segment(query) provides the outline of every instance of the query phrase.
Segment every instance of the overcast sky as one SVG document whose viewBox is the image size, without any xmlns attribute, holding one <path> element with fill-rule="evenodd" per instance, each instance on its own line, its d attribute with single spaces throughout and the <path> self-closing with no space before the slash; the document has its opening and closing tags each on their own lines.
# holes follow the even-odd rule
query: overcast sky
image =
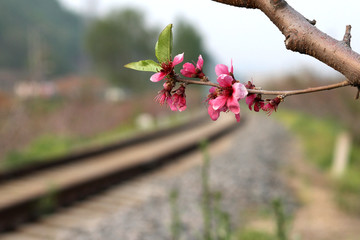
<svg viewBox="0 0 360 240">
<path fill-rule="evenodd" d="M 243 9 L 232 7 L 207 0 L 116 0 L 59 0 L 74 11 L 92 11 L 99 15 L 103 15 L 112 10 L 119 8 L 131 7 L 141 10 L 149 24 L 165 27 L 168 23 L 174 23 L 177 18 L 182 17 L 195 25 L 201 33 L 216 63 L 230 64 L 230 59 L 233 59 L 235 69 L 241 73 L 255 78 L 270 74 L 275 74 L 281 72 L 291 72 L 298 71 L 305 67 L 316 73 L 334 75 L 338 73 L 313 58 L 286 50 L 284 43 L 284 37 L 280 32 L 264 14 L 258 10 Z M 352 0 L 346 0 L 342 1 L 334 0 L 287 0 L 290 5 L 309 19 L 317 21 L 316 27 L 337 39 L 342 39 L 346 25 L 352 24 L 352 49 L 358 52 L 360 51 L 360 1 Z"/>
</svg>

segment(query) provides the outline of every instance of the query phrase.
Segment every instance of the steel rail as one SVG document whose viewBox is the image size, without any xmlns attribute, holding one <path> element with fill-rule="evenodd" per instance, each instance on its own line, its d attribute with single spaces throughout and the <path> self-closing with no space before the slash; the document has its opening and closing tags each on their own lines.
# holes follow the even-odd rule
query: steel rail
<svg viewBox="0 0 360 240">
<path fill-rule="evenodd" d="M 177 161 L 180 157 L 199 149 L 199 143 L 206 139 L 200 138 L 164 152 L 161 156 L 150 156 L 144 161 L 137 164 L 131 165 L 125 168 L 117 169 L 108 174 L 98 176 L 57 190 L 52 197 L 54 205 L 50 211 L 56 211 L 57 208 L 68 205 L 92 195 L 100 193 L 111 186 L 135 179 L 145 174 L 158 169 L 163 166 Z M 37 219 L 42 214 L 39 211 L 39 204 L 48 196 L 44 195 L 36 195 L 32 197 L 15 202 L 5 207 L 0 207 L 0 232 L 2 232 L 14 229 L 22 223 Z M 140 141 L 144 142 L 153 140 L 153 137 L 157 137 L 166 136 L 170 134 L 176 134 L 186 129 L 191 129 L 201 125 L 202 121 L 200 118 L 195 121 L 173 129 L 169 129 L 159 134 L 151 135 L 142 138 L 130 140 L 130 142 L 136 143 Z M 206 137 L 207 141 L 212 142 L 220 138 L 233 131 L 243 124 L 244 118 L 241 123 L 235 123 L 226 125 L 220 129 L 210 134 Z M 89 153 L 84 153 L 80 156 L 85 165 L 86 158 L 95 154 L 99 156 L 113 149 L 115 145 L 104 150 L 100 150 Z M 133 143 L 123 143 L 118 145 L 124 148 Z M 38 173 L 33 170 L 32 175 Z"/>
<path fill-rule="evenodd" d="M 33 164 L 12 170 L 8 170 L 0 173 L 0 184 L 4 182 L 31 174 L 38 171 L 61 166 L 71 163 L 78 162 L 85 160 L 91 157 L 97 156 L 134 145 L 143 143 L 147 141 L 156 139 L 180 132 L 190 128 L 198 126 L 207 120 L 209 116 L 201 115 L 192 120 L 174 127 L 167 128 L 137 135 L 103 146 L 96 147 L 80 150 L 82 151 L 73 152 L 66 155 L 45 159 L 34 159 Z"/>
</svg>

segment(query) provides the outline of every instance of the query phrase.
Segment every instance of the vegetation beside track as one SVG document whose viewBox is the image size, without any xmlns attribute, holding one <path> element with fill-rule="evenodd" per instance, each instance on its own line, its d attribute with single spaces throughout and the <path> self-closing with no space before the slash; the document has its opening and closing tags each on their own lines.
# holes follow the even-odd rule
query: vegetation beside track
<svg viewBox="0 0 360 240">
<path fill-rule="evenodd" d="M 335 144 L 337 135 L 342 131 L 347 129 L 338 122 L 331 119 L 327 119 L 313 116 L 313 115 L 285 110 L 281 110 L 274 115 L 299 137 L 301 143 L 305 151 L 306 159 L 312 164 L 327 174 L 331 169 Z M 332 179 L 332 186 L 334 190 L 334 197 L 339 206 L 346 211 L 360 216 L 360 202 L 357 200 L 360 199 L 360 157 L 360 144 L 355 141 L 352 144 L 349 162 L 345 172 L 339 179 Z"/>
</svg>

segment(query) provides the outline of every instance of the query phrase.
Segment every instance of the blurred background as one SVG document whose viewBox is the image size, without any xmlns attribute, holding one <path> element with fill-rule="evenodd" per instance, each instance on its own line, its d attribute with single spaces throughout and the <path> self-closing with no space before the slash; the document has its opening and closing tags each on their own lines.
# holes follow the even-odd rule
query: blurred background
<svg viewBox="0 0 360 240">
<path fill-rule="evenodd" d="M 123 67 L 127 63 L 144 59 L 155 59 L 154 46 L 160 31 L 169 23 L 174 23 L 174 54 L 185 52 L 185 61 L 195 61 L 201 53 L 205 62 L 205 73 L 215 81 L 213 69 L 217 63 L 228 64 L 233 61 L 236 77 L 244 83 L 252 79 L 255 85 L 268 89 L 295 89 L 326 84 L 344 80 L 343 76 L 313 58 L 286 50 L 283 42 L 284 37 L 261 11 L 234 8 L 207 0 L 195 1 L 185 0 L 181 1 L 99 0 L 0 0 L 0 171 L 8 171 L 49 157 L 61 155 L 96 145 L 107 144 L 137 132 L 175 123 L 185 115 L 206 108 L 203 103 L 208 89 L 194 87 L 188 89 L 188 113 L 174 113 L 165 107 L 158 106 L 152 100 L 163 86 L 149 82 L 150 74 L 130 70 Z M 289 97 L 271 117 L 283 125 L 302 142 L 307 159 L 326 176 L 332 170 L 336 141 L 343 132 L 347 134 L 350 145 L 346 167 L 332 186 L 335 201 L 347 213 L 360 217 L 360 101 L 354 101 L 356 89 L 346 88 L 323 93 Z M 341 4 L 337 1 L 288 0 L 289 4 L 309 19 L 316 19 L 316 27 L 337 39 L 342 39 L 346 25 L 352 24 L 352 50 L 360 51 L 360 27 L 359 2 L 354 0 Z M 242 107 L 242 116 L 250 114 L 246 106 Z"/>
</svg>

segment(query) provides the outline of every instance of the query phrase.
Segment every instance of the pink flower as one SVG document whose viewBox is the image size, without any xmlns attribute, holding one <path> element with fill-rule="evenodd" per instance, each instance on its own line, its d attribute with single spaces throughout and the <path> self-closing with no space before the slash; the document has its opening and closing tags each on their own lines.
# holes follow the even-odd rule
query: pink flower
<svg viewBox="0 0 360 240">
<path fill-rule="evenodd" d="M 223 74 L 228 75 L 232 77 L 234 77 L 233 72 L 233 65 L 231 60 L 231 62 L 230 71 L 227 66 L 223 64 L 218 64 L 215 68 L 216 75 L 219 76 Z"/>
<path fill-rule="evenodd" d="M 248 89 L 254 89 L 255 87 L 255 86 L 252 81 L 248 81 L 248 83 L 244 86 Z"/>
<path fill-rule="evenodd" d="M 185 86 L 181 85 L 175 92 L 172 97 L 172 102 L 171 110 L 176 111 L 180 111 L 180 112 L 185 110 L 187 106 L 186 105 L 186 104 Z"/>
<path fill-rule="evenodd" d="M 244 85 L 233 79 L 233 69 L 232 64 L 229 72 L 228 68 L 224 64 L 218 64 L 215 69 L 218 76 L 217 80 L 221 88 L 216 88 L 214 87 L 209 90 L 210 93 L 208 97 L 208 101 L 209 105 L 208 112 L 212 120 L 216 120 L 219 116 L 220 112 L 230 111 L 234 113 L 237 121 L 240 121 L 240 109 L 239 100 L 246 97 L 248 93 Z"/>
<path fill-rule="evenodd" d="M 254 103 L 256 96 L 256 94 L 248 94 L 248 95 L 245 100 L 247 105 L 248 105 L 250 110 L 252 110 L 252 106 Z"/>
<path fill-rule="evenodd" d="M 175 56 L 173 61 L 169 60 L 170 61 L 161 63 L 161 68 L 160 72 L 153 74 L 150 79 L 153 82 L 157 82 L 161 80 L 168 75 L 174 74 L 174 66 L 182 62 L 184 57 L 184 53 L 183 53 Z"/>
<path fill-rule="evenodd" d="M 220 109 L 214 110 L 214 109 L 211 103 L 213 102 L 211 101 L 218 97 L 218 92 L 216 87 L 211 87 L 209 90 L 209 94 L 207 100 L 206 98 L 206 103 L 207 101 L 209 105 L 208 108 L 208 113 L 211 118 L 213 121 L 217 120 L 220 114 Z"/>
<path fill-rule="evenodd" d="M 259 112 L 259 110 L 263 108 L 264 104 L 264 103 L 261 97 L 261 94 L 251 94 L 249 93 L 246 98 L 245 100 L 248 105 L 250 110 L 252 110 L 252 105 L 254 105 L 254 111 Z M 254 89 L 255 87 L 255 86 L 251 81 L 247 81 L 249 82 L 244 86 L 248 89 Z"/>
<path fill-rule="evenodd" d="M 252 105 L 254 105 L 254 111 L 257 112 L 264 107 L 264 102 L 261 98 L 261 95 L 259 94 L 249 94 L 246 98 L 246 104 L 248 104 L 250 110 L 252 110 Z"/>
<path fill-rule="evenodd" d="M 201 78 L 205 77 L 204 73 L 202 71 L 203 63 L 203 59 L 201 55 L 199 55 L 196 67 L 192 64 L 188 62 L 183 65 L 183 69 L 180 70 L 181 74 L 186 77 L 193 78 Z"/>
<path fill-rule="evenodd" d="M 215 121 L 219 118 L 220 114 L 220 110 L 214 110 L 212 105 L 209 104 L 208 109 L 208 113 L 210 117 L 213 121 Z"/>
<path fill-rule="evenodd" d="M 155 101 L 159 102 L 162 106 L 165 103 L 167 103 L 171 108 L 172 104 L 172 100 L 171 91 L 173 87 L 171 83 L 167 82 L 166 81 L 163 85 L 164 89 L 163 89 L 157 93 L 159 94 L 155 97 Z"/>
<path fill-rule="evenodd" d="M 268 103 L 262 107 L 262 110 L 268 112 L 266 113 L 270 116 L 274 110 L 276 112 L 278 106 L 283 99 L 281 96 L 279 96 L 275 98 L 270 100 L 269 103 Z"/>
</svg>

